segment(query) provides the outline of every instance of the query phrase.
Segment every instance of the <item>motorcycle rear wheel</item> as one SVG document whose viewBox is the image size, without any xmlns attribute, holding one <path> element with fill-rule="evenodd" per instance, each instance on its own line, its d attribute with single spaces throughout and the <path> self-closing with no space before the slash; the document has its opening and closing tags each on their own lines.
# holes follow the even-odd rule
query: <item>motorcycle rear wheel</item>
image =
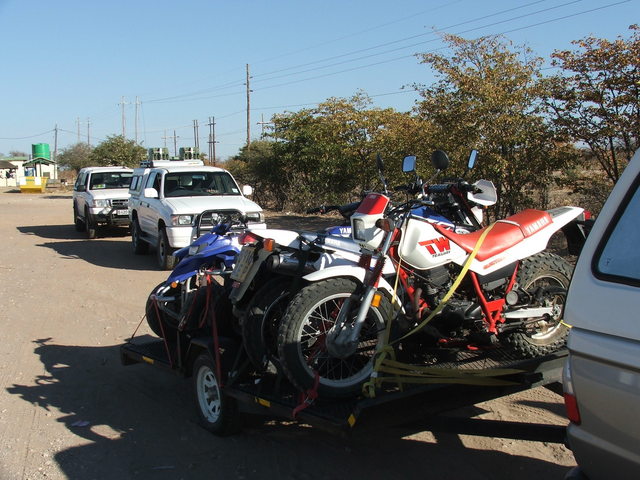
<svg viewBox="0 0 640 480">
<path fill-rule="evenodd" d="M 281 322 L 278 337 L 278 352 L 283 369 L 291 382 L 301 390 L 312 389 L 318 375 L 318 395 L 328 397 L 347 397 L 359 394 L 363 383 L 368 380 L 372 372 L 374 356 L 383 345 L 384 327 L 392 316 L 392 306 L 384 296 L 378 308 L 371 307 L 361 331 L 358 344 L 355 353 L 345 358 L 332 357 L 325 346 L 328 330 L 334 325 L 342 304 L 357 288 L 357 282 L 344 278 L 334 278 L 311 284 L 304 288 L 292 299 Z M 353 317 L 357 312 L 358 306 L 355 301 L 351 309 Z"/>
<path fill-rule="evenodd" d="M 532 358 L 550 354 L 565 347 L 569 329 L 565 324 L 561 322 L 566 296 L 573 270 L 572 266 L 559 256 L 548 252 L 541 252 L 522 261 L 517 277 L 517 281 L 521 288 L 530 292 L 539 287 L 548 287 L 562 291 L 562 293 L 549 293 L 545 300 L 548 304 L 553 306 L 554 312 L 553 318 L 548 321 L 542 320 L 534 324 L 532 328 L 525 331 L 520 330 L 507 333 L 501 338 L 501 343 L 518 356 L 522 358 Z"/>
</svg>

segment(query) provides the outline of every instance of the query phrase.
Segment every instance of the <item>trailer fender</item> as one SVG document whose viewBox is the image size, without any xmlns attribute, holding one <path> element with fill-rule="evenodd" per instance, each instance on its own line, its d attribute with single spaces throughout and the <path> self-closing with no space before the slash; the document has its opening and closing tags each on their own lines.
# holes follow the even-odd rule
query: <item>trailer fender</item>
<svg viewBox="0 0 640 480">
<path fill-rule="evenodd" d="M 198 356 L 205 351 L 215 360 L 215 350 L 212 336 L 202 336 L 193 338 L 190 343 L 185 357 L 185 376 L 190 377 L 193 373 L 193 364 Z M 238 341 L 229 337 L 220 336 L 218 340 L 222 371 L 224 376 L 232 369 L 237 355 L 240 349 L 240 345 Z"/>
</svg>

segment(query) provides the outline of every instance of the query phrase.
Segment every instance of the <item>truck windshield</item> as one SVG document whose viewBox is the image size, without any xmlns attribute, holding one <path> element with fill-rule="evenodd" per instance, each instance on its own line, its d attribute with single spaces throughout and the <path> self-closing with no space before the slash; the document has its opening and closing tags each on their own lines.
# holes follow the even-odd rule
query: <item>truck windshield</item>
<svg viewBox="0 0 640 480">
<path fill-rule="evenodd" d="M 237 185 L 229 173 L 225 172 L 174 172 L 165 174 L 164 183 L 164 197 L 206 196 L 223 195 L 240 195 L 240 191 Z"/>
<path fill-rule="evenodd" d="M 130 172 L 101 172 L 97 173 L 92 173 L 90 181 L 90 190 L 108 189 L 129 188 L 133 174 Z"/>
</svg>

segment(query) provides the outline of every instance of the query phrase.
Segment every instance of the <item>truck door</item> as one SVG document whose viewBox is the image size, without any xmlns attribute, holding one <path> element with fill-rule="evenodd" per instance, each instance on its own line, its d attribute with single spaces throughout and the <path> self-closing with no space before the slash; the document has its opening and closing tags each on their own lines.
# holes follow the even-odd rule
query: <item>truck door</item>
<svg viewBox="0 0 640 480">
<path fill-rule="evenodd" d="M 140 206 L 138 212 L 139 221 L 141 229 L 147 234 L 157 238 L 157 226 L 158 218 L 157 214 L 159 198 L 149 198 L 144 195 L 144 189 L 150 188 L 154 188 L 159 195 L 160 191 L 160 184 L 161 176 L 160 172 L 154 171 L 148 176 L 146 184 L 144 185 L 140 201 Z"/>
</svg>

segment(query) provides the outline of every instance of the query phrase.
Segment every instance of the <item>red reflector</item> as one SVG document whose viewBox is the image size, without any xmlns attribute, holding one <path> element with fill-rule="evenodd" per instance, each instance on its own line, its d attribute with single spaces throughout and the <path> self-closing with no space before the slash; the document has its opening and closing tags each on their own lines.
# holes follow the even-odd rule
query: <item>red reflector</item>
<svg viewBox="0 0 640 480">
<path fill-rule="evenodd" d="M 581 420 L 577 400 L 575 396 L 564 392 L 565 407 L 568 419 L 573 423 L 580 426 Z"/>
<path fill-rule="evenodd" d="M 257 242 L 262 238 L 252 232 L 243 232 L 245 233 L 241 234 L 238 240 L 241 245 L 243 245 Z"/>
</svg>

